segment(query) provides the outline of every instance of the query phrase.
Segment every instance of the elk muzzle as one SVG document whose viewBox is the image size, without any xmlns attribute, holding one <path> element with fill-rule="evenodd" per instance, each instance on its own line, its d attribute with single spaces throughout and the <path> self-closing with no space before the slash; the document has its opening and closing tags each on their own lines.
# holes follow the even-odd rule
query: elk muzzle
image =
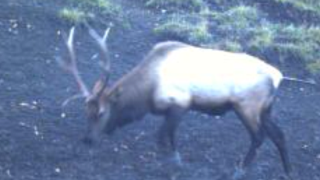
<svg viewBox="0 0 320 180">
<path fill-rule="evenodd" d="M 95 116 L 93 116 L 89 117 L 87 131 L 83 140 L 86 144 L 92 144 L 99 141 L 99 140 L 105 129 L 107 129 L 110 123 L 109 122 L 109 113 L 103 112 L 105 113 L 99 113 Z"/>
</svg>

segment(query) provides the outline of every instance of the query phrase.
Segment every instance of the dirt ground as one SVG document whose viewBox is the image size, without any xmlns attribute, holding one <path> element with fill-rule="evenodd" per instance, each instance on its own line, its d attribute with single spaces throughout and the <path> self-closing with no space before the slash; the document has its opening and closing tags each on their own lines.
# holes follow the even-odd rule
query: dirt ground
<svg viewBox="0 0 320 180">
<path fill-rule="evenodd" d="M 178 180 L 224 180 L 231 179 L 235 166 L 247 151 L 249 144 L 248 134 L 237 118 L 231 113 L 223 117 L 210 117 L 194 113 L 189 113 L 179 128 L 177 136 L 179 147 L 184 163 L 182 167 L 178 168 L 162 163 L 162 157 L 157 148 L 155 134 L 162 120 L 157 117 L 149 116 L 120 130 L 110 137 L 104 136 L 102 142 L 92 147 L 86 146 L 81 142 L 86 126 L 86 118 L 81 101 L 75 101 L 61 109 L 61 102 L 78 91 L 72 78 L 59 68 L 54 60 L 65 52 L 62 39 L 58 34 L 71 27 L 56 17 L 56 10 L 65 4 L 63 0 L 45 1 L 1 0 L 0 9 L 0 180 L 134 180 L 163 180 L 167 179 Z M 320 180 L 320 91 L 313 87 L 297 83 L 283 83 L 275 105 L 274 120 L 285 132 L 296 180 Z M 118 78 L 137 64 L 157 40 L 151 32 L 152 23 L 156 21 L 139 9 L 139 3 L 132 7 L 128 2 L 123 5 L 130 7 L 132 11 L 126 11 L 132 25 L 131 30 L 126 30 L 114 28 L 110 35 L 110 49 L 112 50 L 113 80 Z M 245 180 L 273 180 L 282 179 L 283 172 L 279 156 L 274 146 L 268 140 L 260 149 L 258 156 L 249 170 Z M 76 34 L 76 45 L 80 69 L 85 80 L 90 86 L 100 73 L 98 64 L 90 58 L 97 52 L 85 30 L 78 28 Z M 292 67 L 283 67 L 285 72 L 290 75 Z M 298 70 L 293 68 L 292 73 Z"/>
</svg>

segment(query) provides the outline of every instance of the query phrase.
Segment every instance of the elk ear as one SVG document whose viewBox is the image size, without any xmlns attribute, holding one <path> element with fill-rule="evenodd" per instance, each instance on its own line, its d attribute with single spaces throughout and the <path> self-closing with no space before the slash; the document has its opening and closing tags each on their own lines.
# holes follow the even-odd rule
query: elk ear
<svg viewBox="0 0 320 180">
<path fill-rule="evenodd" d="M 95 84 L 92 91 L 92 94 L 97 94 L 101 92 L 105 86 L 105 82 L 101 81 L 103 80 L 98 80 Z"/>
</svg>

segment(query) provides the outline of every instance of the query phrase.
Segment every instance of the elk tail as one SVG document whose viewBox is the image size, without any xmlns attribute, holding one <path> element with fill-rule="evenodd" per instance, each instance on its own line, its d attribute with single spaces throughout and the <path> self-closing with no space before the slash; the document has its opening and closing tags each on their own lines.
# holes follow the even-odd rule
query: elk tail
<svg viewBox="0 0 320 180">
<path fill-rule="evenodd" d="M 283 79 L 284 80 L 298 82 L 306 84 L 313 85 L 317 86 L 318 85 L 315 80 L 311 79 L 312 80 L 305 80 L 292 77 L 288 77 L 284 76 Z"/>
</svg>

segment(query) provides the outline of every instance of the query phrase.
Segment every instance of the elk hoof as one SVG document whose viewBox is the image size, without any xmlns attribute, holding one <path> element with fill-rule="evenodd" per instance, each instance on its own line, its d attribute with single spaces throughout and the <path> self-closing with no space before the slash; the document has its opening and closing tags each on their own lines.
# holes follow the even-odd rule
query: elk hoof
<svg viewBox="0 0 320 180">
<path fill-rule="evenodd" d="M 235 180 L 240 180 L 244 178 L 245 174 L 245 170 L 241 167 L 237 167 L 233 175 L 232 179 Z"/>
<path fill-rule="evenodd" d="M 177 151 L 176 151 L 172 153 L 169 158 L 170 158 L 170 162 L 171 161 L 176 165 L 180 167 L 183 165 L 182 159 L 180 153 Z"/>
<path fill-rule="evenodd" d="M 284 180 L 294 180 L 291 174 L 287 174 L 285 175 L 281 175 L 280 178 Z"/>
</svg>

